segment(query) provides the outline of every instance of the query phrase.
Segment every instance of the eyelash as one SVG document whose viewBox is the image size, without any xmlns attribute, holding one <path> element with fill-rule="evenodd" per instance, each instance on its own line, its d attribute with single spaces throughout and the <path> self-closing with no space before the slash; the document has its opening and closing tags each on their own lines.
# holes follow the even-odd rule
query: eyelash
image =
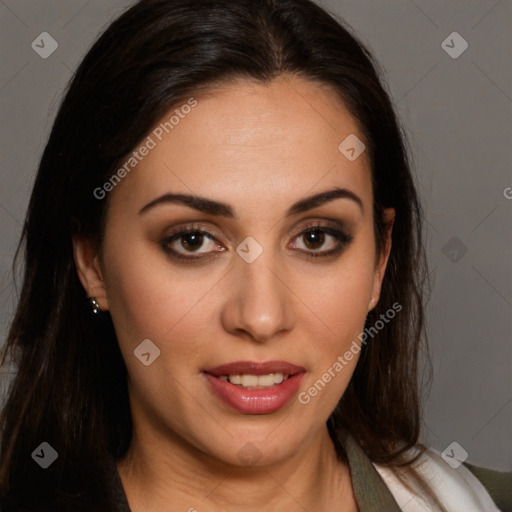
<svg viewBox="0 0 512 512">
<path fill-rule="evenodd" d="M 353 236 L 349 235 L 338 229 L 323 225 L 317 224 L 312 224 L 307 226 L 296 235 L 293 240 L 311 232 L 320 232 L 331 236 L 338 241 L 338 246 L 328 251 L 306 251 L 305 258 L 314 258 L 334 256 L 338 254 L 353 241 Z M 189 226 L 162 239 L 159 243 L 164 252 L 171 257 L 180 260 L 192 261 L 193 260 L 205 260 L 215 256 L 211 253 L 205 256 L 186 256 L 170 248 L 169 244 L 189 234 L 200 234 L 211 240 L 216 241 L 215 237 L 206 231 L 194 226 Z M 214 251 L 218 253 L 223 251 Z"/>
</svg>

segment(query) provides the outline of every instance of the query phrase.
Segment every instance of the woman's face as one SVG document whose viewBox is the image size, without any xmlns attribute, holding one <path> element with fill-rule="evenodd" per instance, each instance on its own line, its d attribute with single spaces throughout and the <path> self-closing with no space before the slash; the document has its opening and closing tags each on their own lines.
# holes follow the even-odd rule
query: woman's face
<svg viewBox="0 0 512 512">
<path fill-rule="evenodd" d="M 99 254 L 81 240 L 75 245 L 80 277 L 89 295 L 95 296 L 103 309 L 109 308 L 127 367 L 135 437 L 168 442 L 238 465 L 254 462 L 269 464 L 292 456 L 318 436 L 347 386 L 358 359 L 361 333 L 367 313 L 377 302 L 390 244 L 381 258 L 375 254 L 370 166 L 366 150 L 356 157 L 363 137 L 354 119 L 341 107 L 330 90 L 310 82 L 280 78 L 266 85 L 247 82 L 226 85 L 187 103 L 192 107 L 181 109 L 166 130 L 159 124 L 143 144 L 150 149 L 139 151 L 140 161 L 109 194 L 105 240 Z M 317 194 L 342 191 L 312 200 Z"/>
</svg>

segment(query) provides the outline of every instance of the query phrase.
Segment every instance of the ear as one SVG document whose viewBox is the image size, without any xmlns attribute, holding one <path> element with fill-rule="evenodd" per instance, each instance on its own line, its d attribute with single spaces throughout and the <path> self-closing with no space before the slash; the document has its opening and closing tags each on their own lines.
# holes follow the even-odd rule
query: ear
<svg viewBox="0 0 512 512">
<path fill-rule="evenodd" d="M 72 237 L 74 260 L 78 275 L 84 289 L 88 297 L 94 297 L 98 303 L 101 309 L 105 311 L 109 309 L 108 299 L 101 266 L 99 254 L 99 244 L 92 238 L 77 234 Z"/>
<path fill-rule="evenodd" d="M 378 303 L 380 296 L 382 283 L 390 254 L 392 243 L 392 230 L 396 213 L 394 208 L 388 208 L 384 210 L 385 223 L 387 227 L 386 230 L 385 243 L 381 254 L 377 259 L 373 276 L 372 291 L 368 310 L 373 309 Z"/>
</svg>

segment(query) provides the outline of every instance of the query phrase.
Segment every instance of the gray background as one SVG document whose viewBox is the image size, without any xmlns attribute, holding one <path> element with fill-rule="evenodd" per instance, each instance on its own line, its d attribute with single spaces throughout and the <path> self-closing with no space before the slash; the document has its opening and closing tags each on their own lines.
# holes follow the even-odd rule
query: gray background
<svg viewBox="0 0 512 512">
<path fill-rule="evenodd" d="M 319 3 L 345 18 L 382 66 L 389 89 L 410 140 L 420 194 L 427 211 L 427 239 L 433 288 L 428 310 L 428 328 L 434 365 L 434 381 L 425 409 L 425 442 L 441 452 L 455 440 L 467 451 L 471 462 L 501 469 L 512 469 L 512 334 L 512 214 L 512 180 L 512 28 L 512 4 L 504 0 L 392 0 L 324 0 Z M 36 169 L 63 90 L 80 60 L 97 36 L 132 1 L 98 0 L 0 0 L 0 108 L 1 144 L 0 199 L 0 344 L 4 340 L 16 301 L 11 266 Z M 49 32 L 60 46 L 48 59 L 42 59 L 30 45 L 43 32 Z M 450 57 L 440 45 L 455 30 L 467 41 L 469 48 L 457 58 Z M 2 394 L 14 369 L 5 367 L 0 375 Z M 457 51 L 460 43 L 447 41 Z"/>
</svg>

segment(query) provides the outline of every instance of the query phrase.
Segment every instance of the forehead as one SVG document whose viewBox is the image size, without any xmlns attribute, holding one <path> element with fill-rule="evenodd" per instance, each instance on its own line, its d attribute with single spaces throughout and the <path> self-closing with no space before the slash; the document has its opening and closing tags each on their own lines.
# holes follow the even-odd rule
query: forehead
<svg viewBox="0 0 512 512">
<path fill-rule="evenodd" d="M 356 137 L 362 142 L 364 138 L 356 121 L 343 106 L 336 94 L 325 86 L 300 79 L 282 77 L 269 83 L 263 84 L 249 81 L 224 84 L 194 97 L 191 108 L 177 105 L 157 124 L 149 135 L 152 147 L 118 188 L 115 194 L 139 206 L 162 193 L 179 192 L 210 197 L 237 205 L 237 199 L 247 205 L 253 200 L 291 201 L 304 194 L 337 186 L 349 188 L 366 201 L 371 201 L 370 166 L 366 150 L 352 162 L 338 147 L 348 137 Z"/>
</svg>

